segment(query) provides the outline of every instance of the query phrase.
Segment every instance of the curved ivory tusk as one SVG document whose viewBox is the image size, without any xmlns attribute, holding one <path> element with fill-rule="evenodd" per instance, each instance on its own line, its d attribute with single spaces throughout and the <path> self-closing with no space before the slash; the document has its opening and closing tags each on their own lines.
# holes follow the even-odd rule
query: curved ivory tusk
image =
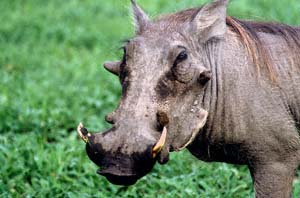
<svg viewBox="0 0 300 198">
<path fill-rule="evenodd" d="M 165 144 L 166 141 L 167 129 L 168 128 L 164 127 L 162 133 L 161 137 L 160 138 L 153 148 L 152 151 L 152 156 L 154 159 L 157 155 L 162 149 Z"/>
<path fill-rule="evenodd" d="M 80 122 L 77 128 L 77 131 L 82 140 L 86 143 L 88 143 L 88 137 L 92 136 L 91 135 L 87 130 L 88 129 L 84 128 L 83 124 Z"/>
</svg>

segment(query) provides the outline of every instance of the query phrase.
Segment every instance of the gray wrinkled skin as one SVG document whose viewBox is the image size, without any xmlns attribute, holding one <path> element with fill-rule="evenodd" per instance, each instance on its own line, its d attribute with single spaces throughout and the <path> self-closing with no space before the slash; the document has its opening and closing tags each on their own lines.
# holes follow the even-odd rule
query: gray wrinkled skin
<svg viewBox="0 0 300 198">
<path fill-rule="evenodd" d="M 87 145 L 87 151 L 91 159 L 103 169 L 99 172 L 115 184 L 128 185 L 132 184 L 138 179 L 149 172 L 157 159 L 161 163 L 167 163 L 169 151 L 178 151 L 187 147 L 191 153 L 200 159 L 206 161 L 216 161 L 248 165 L 252 176 L 257 198 L 267 197 L 282 198 L 291 197 L 292 182 L 295 171 L 300 163 L 300 139 L 299 135 L 300 103 L 300 62 L 296 60 L 285 40 L 278 36 L 265 33 L 259 34 L 270 53 L 277 76 L 277 83 L 273 83 L 268 76 L 267 71 L 262 70 L 259 76 L 256 67 L 238 36 L 225 25 L 227 0 L 218 0 L 204 6 L 200 9 L 193 9 L 181 14 L 165 16 L 151 22 L 146 14 L 133 2 L 134 17 L 136 21 L 136 36 L 125 45 L 126 52 L 122 62 L 105 63 L 105 67 L 113 73 L 119 75 L 123 89 L 122 97 L 118 108 L 106 117 L 107 121 L 113 124 L 113 128 L 104 133 L 93 134 Z M 166 126 L 168 131 L 166 143 L 156 159 L 151 159 L 151 149 L 159 138 L 162 128 L 157 117 L 157 112 L 164 112 L 168 117 L 169 121 Z M 144 170 L 146 164 L 150 166 Z"/>
</svg>

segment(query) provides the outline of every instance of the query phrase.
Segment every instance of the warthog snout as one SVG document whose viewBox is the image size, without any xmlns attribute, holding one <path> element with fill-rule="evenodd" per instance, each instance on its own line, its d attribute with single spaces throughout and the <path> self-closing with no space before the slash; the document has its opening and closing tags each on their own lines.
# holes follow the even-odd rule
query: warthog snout
<svg viewBox="0 0 300 198">
<path fill-rule="evenodd" d="M 121 127 L 114 127 L 103 133 L 90 134 L 81 122 L 77 129 L 80 136 L 86 143 L 86 152 L 91 160 L 101 168 L 97 172 L 97 173 L 104 176 L 112 183 L 119 185 L 132 185 L 139 179 L 151 171 L 156 161 L 166 142 L 167 130 L 166 124 L 168 119 L 165 113 L 161 112 L 157 114 L 158 124 L 158 128 L 162 128 L 162 131 L 156 133 L 161 133 L 156 141 L 152 138 L 142 137 L 144 138 L 129 137 L 124 141 L 119 141 L 117 134 L 122 133 Z"/>
</svg>

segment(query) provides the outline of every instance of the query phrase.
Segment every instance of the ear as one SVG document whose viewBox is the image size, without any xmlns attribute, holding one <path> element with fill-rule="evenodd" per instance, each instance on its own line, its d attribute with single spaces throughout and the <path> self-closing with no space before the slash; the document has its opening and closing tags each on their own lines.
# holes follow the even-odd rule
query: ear
<svg viewBox="0 0 300 198">
<path fill-rule="evenodd" d="M 147 15 L 137 4 L 135 0 L 131 0 L 133 12 L 133 16 L 134 20 L 135 30 L 136 34 L 141 34 L 146 28 L 150 21 L 148 16 Z"/>
<path fill-rule="evenodd" d="M 120 61 L 115 61 L 117 62 L 105 62 L 104 64 L 104 68 L 108 71 L 118 76 L 119 76 L 120 71 L 120 67 L 121 63 Z"/>
<path fill-rule="evenodd" d="M 213 2 L 203 6 L 199 11 L 194 18 L 192 22 L 192 30 L 194 33 L 198 38 L 201 43 L 204 43 L 213 38 L 219 38 L 223 36 L 225 34 L 226 30 L 226 25 L 227 5 L 229 0 L 215 0 Z"/>
</svg>

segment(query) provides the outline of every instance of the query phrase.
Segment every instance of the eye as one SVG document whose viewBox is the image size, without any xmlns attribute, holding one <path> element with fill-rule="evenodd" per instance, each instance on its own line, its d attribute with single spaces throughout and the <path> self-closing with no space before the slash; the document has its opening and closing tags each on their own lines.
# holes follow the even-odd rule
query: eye
<svg viewBox="0 0 300 198">
<path fill-rule="evenodd" d="M 174 67 L 175 66 L 184 61 L 188 58 L 188 55 L 186 50 L 185 50 L 181 52 L 180 52 L 176 59 L 174 63 Z"/>
<path fill-rule="evenodd" d="M 192 63 L 188 61 L 187 62 L 188 56 L 188 51 L 184 48 L 177 56 L 173 66 L 171 70 L 173 75 L 177 81 L 181 82 L 182 83 L 187 83 L 193 80 L 195 72 L 194 71 L 192 67 Z"/>
</svg>

